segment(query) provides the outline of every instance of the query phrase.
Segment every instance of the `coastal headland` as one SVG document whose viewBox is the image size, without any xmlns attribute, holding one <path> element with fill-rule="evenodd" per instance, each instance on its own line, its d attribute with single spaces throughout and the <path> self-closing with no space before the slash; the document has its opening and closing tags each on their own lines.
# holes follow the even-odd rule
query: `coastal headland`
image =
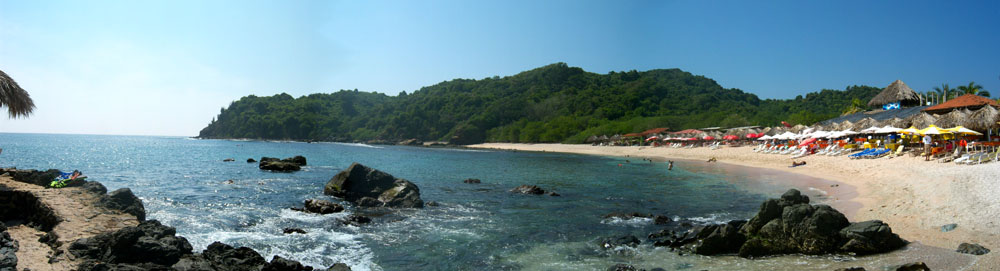
<svg viewBox="0 0 1000 271">
<path fill-rule="evenodd" d="M 827 180 L 827 185 L 808 185 L 826 192 L 828 204 L 846 214 L 851 221 L 882 220 L 892 226 L 893 231 L 905 239 L 925 245 L 953 250 L 963 242 L 978 243 L 990 248 L 1000 246 L 998 222 L 996 218 L 1000 212 L 1000 197 L 994 191 L 1000 190 L 1000 163 L 971 166 L 925 162 L 922 158 L 905 156 L 891 159 L 865 159 L 853 160 L 846 157 L 813 155 L 795 160 L 808 162 L 806 166 L 790 167 L 792 160 L 786 155 L 754 153 L 752 147 L 694 148 L 638 147 L 555 144 L 486 143 L 466 146 L 470 148 L 570 153 L 605 156 L 645 158 L 661 161 L 668 159 L 681 159 L 704 162 L 713 157 L 720 163 L 776 170 Z M 1000 266 L 1000 258 L 993 253 L 979 256 L 971 269 L 984 270 Z M 789 187 L 803 187 L 795 179 L 775 181 L 786 182 Z M 958 224 L 954 230 L 943 232 L 942 225 Z"/>
</svg>

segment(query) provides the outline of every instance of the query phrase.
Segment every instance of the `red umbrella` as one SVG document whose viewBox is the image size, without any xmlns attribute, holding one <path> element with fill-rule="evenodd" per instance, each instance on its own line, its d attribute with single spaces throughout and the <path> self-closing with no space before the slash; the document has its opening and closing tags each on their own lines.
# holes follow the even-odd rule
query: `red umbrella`
<svg viewBox="0 0 1000 271">
<path fill-rule="evenodd" d="M 654 137 L 647 138 L 646 141 L 649 141 L 656 140 L 659 138 L 656 136 L 652 136 Z"/>
<path fill-rule="evenodd" d="M 810 138 L 803 141 L 797 146 L 805 146 L 817 141 L 817 138 Z"/>
<path fill-rule="evenodd" d="M 714 140 L 715 138 L 711 136 L 706 136 L 702 138 L 705 140 Z"/>
<path fill-rule="evenodd" d="M 783 121 L 780 123 L 786 127 L 790 127 L 788 128 L 792 127 L 788 122 Z"/>
<path fill-rule="evenodd" d="M 692 138 L 688 138 L 684 140 L 690 141 L 694 141 L 699 139 L 693 137 Z"/>
<path fill-rule="evenodd" d="M 735 140 L 739 139 L 739 137 L 735 135 L 726 135 L 728 136 L 724 136 L 723 139 L 728 140 Z"/>
</svg>

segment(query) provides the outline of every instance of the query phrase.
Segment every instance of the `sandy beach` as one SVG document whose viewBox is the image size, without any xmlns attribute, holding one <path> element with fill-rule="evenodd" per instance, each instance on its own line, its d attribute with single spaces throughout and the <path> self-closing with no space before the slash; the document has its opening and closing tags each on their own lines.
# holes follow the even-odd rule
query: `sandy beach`
<svg viewBox="0 0 1000 271">
<path fill-rule="evenodd" d="M 607 156 L 671 159 L 707 160 L 713 156 L 721 163 L 777 170 L 819 178 L 842 184 L 834 187 L 828 186 L 818 187 L 826 192 L 831 199 L 828 204 L 846 214 L 852 222 L 878 219 L 886 222 L 904 239 L 930 246 L 953 250 L 964 242 L 981 244 L 990 249 L 1000 248 L 998 221 L 995 217 L 1000 217 L 1000 197 L 996 193 L 1000 188 L 1000 164 L 996 163 L 971 166 L 922 161 L 923 157 L 904 157 L 853 160 L 843 156 L 836 157 L 816 155 L 795 159 L 809 163 L 804 166 L 790 168 L 792 160 L 789 155 L 761 154 L 752 151 L 753 147 L 724 147 L 714 150 L 704 147 L 699 148 L 631 147 L 549 144 L 488 143 L 467 146 L 473 148 L 571 153 Z M 972 269 L 988 269 L 1000 267 L 1000 258 L 996 252 L 980 256 Z M 954 223 L 959 226 L 953 231 L 942 232 L 940 226 Z"/>
</svg>

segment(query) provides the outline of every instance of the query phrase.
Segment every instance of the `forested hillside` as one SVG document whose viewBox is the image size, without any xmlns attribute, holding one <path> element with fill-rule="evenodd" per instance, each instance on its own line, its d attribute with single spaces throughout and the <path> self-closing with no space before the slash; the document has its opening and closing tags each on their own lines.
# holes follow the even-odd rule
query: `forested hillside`
<svg viewBox="0 0 1000 271">
<path fill-rule="evenodd" d="M 481 80 L 457 79 L 422 88 L 410 94 L 404 92 L 397 96 L 349 90 L 326 94 L 313 94 L 297 98 L 284 94 L 267 97 L 247 96 L 230 104 L 200 133 L 199 138 L 232 138 L 349 141 L 420 139 L 449 141 L 455 145 L 491 141 L 518 142 L 581 142 L 589 135 L 627 133 L 658 127 L 667 127 L 673 130 L 714 126 L 730 127 L 750 125 L 774 126 L 781 121 L 808 124 L 837 116 L 850 106 L 852 99 L 868 100 L 879 92 L 879 87 L 853 86 L 843 90 L 823 90 L 788 100 L 764 100 L 738 89 L 724 89 L 711 79 L 675 69 L 619 72 L 604 74 L 591 73 L 561 62 L 510 76 L 486 78 Z"/>
</svg>

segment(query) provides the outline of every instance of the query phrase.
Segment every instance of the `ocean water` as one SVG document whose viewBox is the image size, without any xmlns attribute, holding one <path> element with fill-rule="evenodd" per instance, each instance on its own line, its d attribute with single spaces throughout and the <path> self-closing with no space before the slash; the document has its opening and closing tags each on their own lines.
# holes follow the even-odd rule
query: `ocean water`
<svg viewBox="0 0 1000 271">
<path fill-rule="evenodd" d="M 664 163 L 636 159 L 563 154 L 354 144 L 204 140 L 173 137 L 27 134 L 0 134 L 0 167 L 79 170 L 112 190 L 129 186 L 144 202 L 149 217 L 174 227 L 200 251 L 213 241 L 254 248 L 269 260 L 276 254 L 319 268 L 343 261 L 356 270 L 602 270 L 615 263 L 630 263 L 642 268 L 735 270 L 740 269 L 778 270 L 827 269 L 844 266 L 885 265 L 912 259 L 934 260 L 941 253 L 933 248 L 914 246 L 900 253 L 864 258 L 788 256 L 757 260 L 723 257 L 684 256 L 645 244 L 634 250 L 611 252 L 598 248 L 600 239 L 632 234 L 644 240 L 647 234 L 664 228 L 648 219 L 619 220 L 602 218 L 610 212 L 637 212 L 658 214 L 695 223 L 715 223 L 751 217 L 765 198 L 778 196 L 790 187 L 779 179 L 807 177 L 694 161 L 678 161 L 670 172 Z M 348 212 L 327 215 L 303 214 L 288 209 L 301 206 L 305 199 L 339 200 L 321 194 L 325 182 L 355 161 L 416 183 L 424 200 L 440 203 L 423 209 L 382 210 L 356 209 L 347 204 Z M 306 156 L 310 165 L 295 173 L 277 173 L 259 170 L 256 163 L 243 162 L 248 158 L 296 156 Z M 521 184 L 532 184 L 560 193 L 561 197 L 518 195 L 507 191 Z M 343 225 L 337 221 L 353 212 L 374 217 L 375 223 L 359 227 Z M 284 227 L 303 228 L 308 234 L 282 234 Z M 482 184 L 462 184 L 465 178 L 481 178 Z M 823 196 L 809 189 L 803 192 L 811 196 Z M 235 162 L 221 161 L 233 157 Z"/>
</svg>

